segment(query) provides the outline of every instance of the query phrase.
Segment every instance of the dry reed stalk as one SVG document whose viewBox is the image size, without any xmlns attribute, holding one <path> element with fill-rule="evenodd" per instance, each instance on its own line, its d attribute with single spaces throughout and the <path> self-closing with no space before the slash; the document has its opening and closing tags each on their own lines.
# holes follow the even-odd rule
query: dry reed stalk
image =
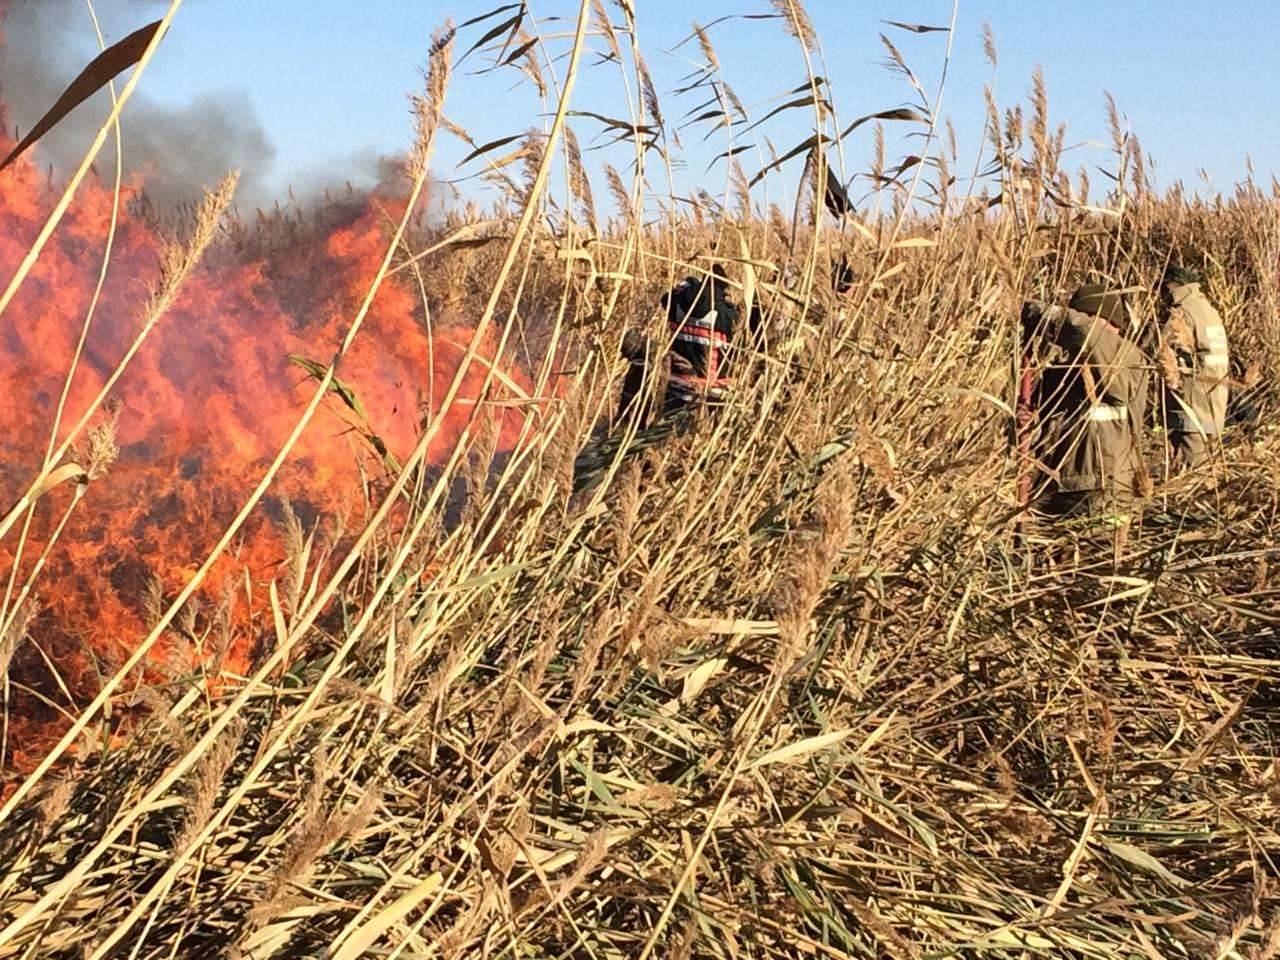
<svg viewBox="0 0 1280 960">
<path fill-rule="evenodd" d="M 646 111 L 654 127 L 660 130 L 664 127 L 664 120 L 660 100 L 648 69 L 642 57 L 637 56 L 635 66 Z"/>
<path fill-rule="evenodd" d="M 998 65 L 998 52 L 993 31 L 989 22 L 983 22 L 982 29 L 983 45 L 984 55 L 991 66 L 994 70 Z"/>
<path fill-rule="evenodd" d="M 703 27 L 695 22 L 692 27 L 709 70 L 720 72 L 720 64 L 709 36 Z"/>
<path fill-rule="evenodd" d="M 808 50 L 816 50 L 817 42 L 817 34 L 807 13 L 802 4 L 797 0 L 769 0 L 779 18 L 783 20 L 787 32 L 798 41 Z"/>
<path fill-rule="evenodd" d="M 1033 151 L 1033 161 L 1042 180 L 1051 177 L 1050 160 L 1050 150 L 1048 126 L 1049 122 L 1047 89 L 1042 68 L 1037 64 L 1033 71 L 1032 82 L 1032 117 L 1029 133 Z"/>
<path fill-rule="evenodd" d="M 565 136 L 569 167 L 570 191 L 582 203 L 587 219 L 588 225 L 594 234 L 598 231 L 597 215 L 589 177 L 583 163 L 581 149 L 571 127 L 565 127 Z"/>
<path fill-rule="evenodd" d="M 205 755 L 195 769 L 189 804 L 186 811 L 182 829 L 178 834 L 174 845 L 176 849 L 182 849 L 189 845 L 197 830 L 201 829 L 212 814 L 227 771 L 235 759 L 246 730 L 246 724 L 238 719 L 227 728 L 211 750 Z"/>
<path fill-rule="evenodd" d="M 621 64 L 622 58 L 621 49 L 613 26 L 601 0 L 591 0 L 593 13 L 596 23 L 605 37 L 614 61 Z"/>
<path fill-rule="evenodd" d="M 788 571 L 780 583 L 772 603 L 775 618 L 779 624 L 783 645 L 777 655 L 777 669 L 784 674 L 801 654 L 810 628 L 810 620 L 827 586 L 828 581 L 852 528 L 849 506 L 853 489 L 851 477 L 843 471 L 836 471 L 824 480 L 814 500 L 813 527 L 807 540 L 797 543 Z"/>
</svg>

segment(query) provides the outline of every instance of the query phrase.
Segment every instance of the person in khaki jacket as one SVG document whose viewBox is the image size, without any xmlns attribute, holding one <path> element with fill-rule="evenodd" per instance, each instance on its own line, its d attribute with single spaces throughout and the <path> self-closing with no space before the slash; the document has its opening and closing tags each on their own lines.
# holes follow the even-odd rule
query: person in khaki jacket
<svg viewBox="0 0 1280 960">
<path fill-rule="evenodd" d="M 1030 399 L 1036 433 L 1035 457 L 1041 473 L 1032 491 L 1032 507 L 1038 512 L 1058 517 L 1091 516 L 1123 521 L 1135 497 L 1144 495 L 1147 476 L 1139 445 L 1149 382 L 1146 360 L 1140 349 L 1120 332 L 1124 319 L 1122 296 L 1096 284 L 1079 287 L 1066 308 L 1034 302 L 1024 305 L 1022 316 L 1024 335 L 1041 358 L 1040 376 Z"/>
<path fill-rule="evenodd" d="M 1199 467 L 1208 461 L 1218 444 L 1225 425 L 1229 398 L 1230 357 L 1228 340 L 1221 316 L 1201 291 L 1198 275 L 1186 268 L 1174 266 L 1167 270 L 1162 282 L 1162 303 L 1166 314 L 1162 328 L 1162 353 L 1166 358 L 1171 352 L 1173 361 L 1161 364 L 1164 377 L 1164 412 L 1171 450 L 1171 466 L 1175 471 Z"/>
</svg>

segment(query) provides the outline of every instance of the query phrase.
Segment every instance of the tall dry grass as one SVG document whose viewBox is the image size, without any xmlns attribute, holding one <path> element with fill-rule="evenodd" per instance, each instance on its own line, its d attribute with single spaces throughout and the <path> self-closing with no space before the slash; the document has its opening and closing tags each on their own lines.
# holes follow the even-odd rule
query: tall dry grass
<svg viewBox="0 0 1280 960">
<path fill-rule="evenodd" d="M 426 302 L 465 309 L 533 374 L 527 396 L 490 367 L 488 399 L 526 411 L 524 442 L 502 458 L 480 417 L 435 473 L 421 467 L 431 427 L 365 528 L 332 543 L 287 517 L 289 551 L 252 677 L 212 691 L 198 676 L 178 676 L 132 711 L 125 743 L 103 750 L 129 663 L 81 713 L 57 751 L 0 809 L 0 957 L 791 957 L 1277 957 L 1277 704 L 1277 434 L 1270 378 L 1254 391 L 1261 422 L 1232 430 L 1217 468 L 1160 486 L 1124 539 L 1085 528 L 1031 529 L 1021 522 L 1012 445 L 1018 303 L 1096 276 L 1149 290 L 1170 258 L 1202 268 L 1244 366 L 1277 370 L 1280 222 L 1277 194 L 1251 182 L 1214 199 L 1150 187 L 1140 148 L 1115 119 L 1110 188 L 1103 197 L 1062 168 L 1064 140 L 1039 73 L 1028 106 L 990 107 L 978 178 L 965 182 L 938 104 L 895 42 L 885 46 L 917 103 L 859 119 L 879 125 L 868 183 L 880 214 L 832 220 L 809 186 L 852 155 L 821 69 L 822 45 L 798 0 L 775 3 L 779 43 L 799 42 L 812 72 L 794 110 L 812 122 L 815 154 L 788 215 L 731 166 L 724 193 L 653 204 L 653 187 L 671 175 L 673 107 L 663 105 L 641 56 L 635 5 L 581 2 L 570 36 L 508 9 L 463 29 L 466 43 L 499 25 L 489 43 L 554 105 L 545 128 L 517 135 L 487 174 L 510 199 L 496 210 L 458 209 L 430 229 L 414 216 L 438 131 L 470 136 L 441 112 L 458 41 L 437 37 L 411 155 L 411 203 L 389 233 L 382 278 L 410 271 Z M 733 403 L 682 432 L 612 418 L 624 331 L 664 332 L 654 303 L 674 277 L 708 268 L 725 262 L 740 299 L 762 305 L 763 336 L 745 342 Z M 752 144 L 751 122 L 706 31 L 693 89 L 716 107 L 701 123 Z M 614 216 L 597 211 L 582 147 L 601 124 L 634 144 L 634 168 L 605 173 Z M 617 70 L 628 94 L 616 117 L 571 116 L 574 81 Z M 885 123 L 925 133 L 918 155 L 886 159 Z M 0 661 L 24 638 L 31 610 L 7 603 Z M 825 279 L 840 259 L 860 273 L 854 294 L 838 301 Z M 183 624 L 180 596 L 137 650 Z M 284 242 L 296 224 L 267 221 L 254 242 Z M 410 517 L 394 536 L 386 526 L 391 503 L 410 503 Z M 467 492 L 466 506 L 445 522 L 455 478 Z M 928 35 L 909 40 L 919 56 L 946 56 Z M 1133 298 L 1137 324 L 1154 315 L 1154 296 Z M 328 367 L 298 430 L 327 394 Z M 259 507 L 274 465 L 236 522 Z M 764 165 L 787 154 L 759 141 Z"/>
</svg>

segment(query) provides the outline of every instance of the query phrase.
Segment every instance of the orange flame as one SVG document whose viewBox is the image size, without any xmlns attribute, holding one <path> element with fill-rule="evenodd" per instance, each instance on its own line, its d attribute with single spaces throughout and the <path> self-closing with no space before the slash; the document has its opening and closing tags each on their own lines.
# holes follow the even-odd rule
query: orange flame
<svg viewBox="0 0 1280 960">
<path fill-rule="evenodd" d="M 74 712 L 147 630 L 146 597 L 153 577 L 170 598 L 189 581 L 289 433 L 317 384 L 289 356 L 330 360 L 374 277 L 388 242 L 382 219 L 393 198 L 367 198 L 331 215 L 340 225 L 314 233 L 268 255 L 239 255 L 224 244 L 211 251 L 116 387 L 120 460 L 89 486 L 53 550 L 37 585 L 41 611 L 12 663 L 6 765 L 20 772 L 38 758 L 65 711 Z M 8 402 L 0 416 L 0 509 L 15 501 L 41 467 L 56 406 L 97 278 L 113 202 L 112 189 L 92 177 L 85 182 L 49 246 L 0 322 L 0 390 Z M 429 458 L 433 463 L 448 454 L 476 408 L 473 403 L 437 409 L 473 331 L 454 326 L 433 342 L 421 323 L 415 290 L 394 277 L 383 283 L 356 343 L 338 371 L 366 411 L 369 427 L 402 462 L 420 439 L 424 416 L 444 418 Z M 238 591 L 225 670 L 247 670 L 257 617 L 285 554 L 278 526 L 280 494 L 287 494 L 306 518 L 332 515 L 361 500 L 362 476 L 386 471 L 337 401 L 327 403 L 308 429 L 267 502 L 201 589 L 210 610 L 229 590 Z M 156 231 L 124 204 L 104 292 L 70 393 L 62 430 L 77 421 L 138 332 L 150 283 L 158 276 Z M 32 163 L 23 160 L 0 176 L 0 276 L 11 278 L 57 197 Z M 20 587 L 69 503 L 69 495 L 60 491 L 40 501 L 15 576 Z M 212 645 L 173 633 L 153 654 L 153 666 L 207 663 Z M 479 362 L 465 372 L 461 396 L 475 401 L 487 372 Z M 19 532 L 15 527 L 0 546 L 0 575 L 9 581 Z M 520 416 L 507 411 L 501 422 L 501 444 L 510 449 L 520 429 Z M 494 343 L 485 344 L 484 357 L 493 362 Z M 504 375 L 527 384 L 518 370 Z M 12 145 L 0 134 L 0 154 Z M 137 199 L 137 182 L 124 199 Z"/>
</svg>

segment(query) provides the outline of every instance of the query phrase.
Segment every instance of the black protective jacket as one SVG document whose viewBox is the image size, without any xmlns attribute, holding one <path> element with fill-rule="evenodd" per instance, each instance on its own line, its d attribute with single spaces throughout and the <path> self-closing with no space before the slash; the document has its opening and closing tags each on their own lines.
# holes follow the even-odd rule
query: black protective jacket
<svg viewBox="0 0 1280 960">
<path fill-rule="evenodd" d="M 726 300 L 727 291 L 724 282 L 713 276 L 703 279 L 688 277 L 664 296 L 663 301 L 667 309 L 669 330 L 672 338 L 671 354 L 672 364 L 671 379 L 673 387 L 692 393 L 706 393 L 720 390 L 729 385 L 733 367 L 732 340 L 739 318 L 738 309 Z"/>
</svg>

